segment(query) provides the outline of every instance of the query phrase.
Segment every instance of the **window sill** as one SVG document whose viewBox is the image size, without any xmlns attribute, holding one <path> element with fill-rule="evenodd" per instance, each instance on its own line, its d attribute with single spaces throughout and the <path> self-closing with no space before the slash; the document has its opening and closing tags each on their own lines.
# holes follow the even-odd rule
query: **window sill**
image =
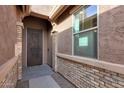
<svg viewBox="0 0 124 93">
<path fill-rule="evenodd" d="M 57 53 L 57 56 L 61 58 L 74 61 L 78 63 L 86 64 L 91 65 L 96 67 L 101 68 L 112 71 L 117 73 L 124 74 L 124 65 L 112 63 L 99 60 L 95 59 L 94 59 L 83 57 L 76 56 L 70 55 L 59 53 Z"/>
</svg>

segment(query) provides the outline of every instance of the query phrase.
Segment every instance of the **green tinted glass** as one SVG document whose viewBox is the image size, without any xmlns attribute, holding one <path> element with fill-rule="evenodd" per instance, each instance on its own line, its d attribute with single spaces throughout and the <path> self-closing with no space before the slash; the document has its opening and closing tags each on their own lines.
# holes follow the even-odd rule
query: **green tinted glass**
<svg viewBox="0 0 124 93">
<path fill-rule="evenodd" d="M 96 51 L 97 47 L 97 43 L 96 45 L 97 41 L 97 34 L 96 30 L 92 30 L 94 31 L 89 31 L 87 32 L 74 35 L 74 54 L 77 55 L 87 57 L 96 58 L 97 56 L 97 49 Z"/>
</svg>

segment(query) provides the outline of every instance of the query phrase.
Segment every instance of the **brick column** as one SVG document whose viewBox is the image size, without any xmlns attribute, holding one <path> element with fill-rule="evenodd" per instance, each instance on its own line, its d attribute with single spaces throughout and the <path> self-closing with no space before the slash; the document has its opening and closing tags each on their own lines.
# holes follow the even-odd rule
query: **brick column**
<svg viewBox="0 0 124 93">
<path fill-rule="evenodd" d="M 57 49 L 57 33 L 53 33 L 52 36 L 52 66 L 55 72 L 56 71 L 57 73 L 57 55 L 56 57 Z"/>
<path fill-rule="evenodd" d="M 58 40 L 57 33 L 55 35 L 55 70 L 57 73 L 57 67 L 58 67 L 57 63 L 57 59 L 58 47 L 58 42 L 57 44 Z"/>
<path fill-rule="evenodd" d="M 21 22 L 17 22 L 16 26 L 17 32 L 17 41 L 15 47 L 15 56 L 18 56 L 18 79 L 21 79 L 22 77 L 22 31 L 24 27 L 23 28 L 23 23 Z"/>
<path fill-rule="evenodd" d="M 57 47 L 58 43 L 57 45 L 58 40 L 57 42 L 58 38 L 57 37 L 57 33 L 58 31 L 56 29 L 56 23 L 52 23 L 53 28 L 52 33 L 52 64 L 53 70 L 57 72 L 57 58 L 56 54 L 58 53 L 58 45 Z"/>
</svg>

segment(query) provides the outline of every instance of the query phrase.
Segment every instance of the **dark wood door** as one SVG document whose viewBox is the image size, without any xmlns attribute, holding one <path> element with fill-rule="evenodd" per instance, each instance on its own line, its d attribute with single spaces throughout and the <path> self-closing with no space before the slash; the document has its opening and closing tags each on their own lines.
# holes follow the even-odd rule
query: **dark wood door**
<svg viewBox="0 0 124 93">
<path fill-rule="evenodd" d="M 30 66 L 41 65 L 42 63 L 42 34 L 41 30 L 34 29 L 28 28 L 27 31 L 27 65 Z"/>
</svg>

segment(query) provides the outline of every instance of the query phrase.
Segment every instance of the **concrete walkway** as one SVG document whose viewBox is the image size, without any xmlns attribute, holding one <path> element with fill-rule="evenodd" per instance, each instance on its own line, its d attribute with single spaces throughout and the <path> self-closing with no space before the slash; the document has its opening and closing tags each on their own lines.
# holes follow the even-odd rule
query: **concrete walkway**
<svg viewBox="0 0 124 93">
<path fill-rule="evenodd" d="M 50 76 L 54 73 L 48 65 L 43 65 L 39 66 L 36 66 L 30 67 L 26 69 L 25 70 L 23 74 L 23 80 L 29 80 L 29 88 L 59 88 L 59 86 L 56 82 L 56 81 Z"/>
<path fill-rule="evenodd" d="M 44 65 L 35 66 L 29 67 L 25 69 L 24 70 L 22 76 L 23 78 L 21 79 L 25 80 L 29 80 L 35 78 L 37 78 L 43 76 L 52 75 L 54 73 L 48 65 L 44 64 Z"/>
<path fill-rule="evenodd" d="M 48 76 L 44 76 L 37 78 L 29 80 L 29 88 L 60 88 L 60 87 L 53 78 L 49 75 Z"/>
<path fill-rule="evenodd" d="M 22 77 L 23 77 L 21 81 L 20 79 L 17 83 L 17 86 L 15 87 L 20 88 L 61 88 L 59 87 L 64 88 L 72 88 L 76 87 L 72 84 L 62 76 L 58 73 L 52 71 L 50 67 L 49 66 L 44 64 L 45 65 L 42 65 L 30 67 L 26 69 L 24 69 Z"/>
</svg>

